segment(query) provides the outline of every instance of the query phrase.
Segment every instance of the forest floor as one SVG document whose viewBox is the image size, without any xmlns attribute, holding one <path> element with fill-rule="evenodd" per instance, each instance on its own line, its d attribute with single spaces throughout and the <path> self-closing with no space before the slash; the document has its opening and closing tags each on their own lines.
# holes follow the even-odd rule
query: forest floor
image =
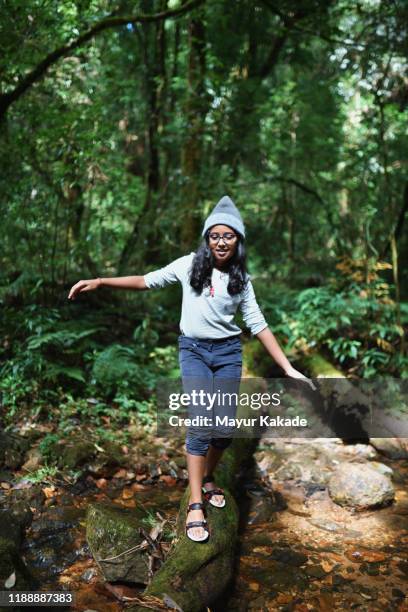
<svg viewBox="0 0 408 612">
<path fill-rule="evenodd" d="M 381 458 L 372 446 L 363 444 L 345 445 L 338 439 L 293 440 L 277 439 L 262 439 L 255 454 L 253 466 L 240 476 L 241 533 L 235 573 L 235 583 L 213 610 L 251 610 L 316 611 L 354 609 L 365 611 L 408 611 L 405 598 L 408 573 L 408 461 Z M 106 582 L 87 545 L 85 517 L 87 506 L 97 500 L 128 508 L 143 507 L 152 517 L 153 524 L 167 525 L 167 531 L 174 529 L 178 503 L 187 484 L 183 443 L 154 437 L 144 441 L 142 454 L 140 438 L 126 450 L 126 463 L 120 467 L 100 467 L 89 464 L 75 483 L 60 477 L 41 485 L 21 480 L 2 484 L 4 500 L 17 494 L 29 496 L 33 519 L 25 534 L 22 551 L 25 562 L 40 582 L 42 590 L 58 590 L 62 588 L 75 592 L 77 603 L 70 609 L 79 611 L 118 612 L 142 595 L 143 585 Z M 361 463 L 380 462 L 392 469 L 392 477 L 396 493 L 394 503 L 383 508 L 357 512 L 333 502 L 324 483 L 328 473 L 343 461 Z M 164 528 L 158 528 L 155 536 L 165 556 L 171 546 L 171 539 L 160 538 Z"/>
</svg>

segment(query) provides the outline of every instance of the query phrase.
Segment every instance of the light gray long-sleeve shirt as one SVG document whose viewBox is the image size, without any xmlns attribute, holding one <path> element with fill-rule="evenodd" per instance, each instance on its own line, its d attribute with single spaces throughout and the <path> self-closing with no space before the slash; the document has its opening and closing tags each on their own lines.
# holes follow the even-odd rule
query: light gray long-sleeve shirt
<svg viewBox="0 0 408 612">
<path fill-rule="evenodd" d="M 231 296 L 227 291 L 228 279 L 228 274 L 214 268 L 212 274 L 212 284 L 215 294 L 211 296 L 209 288 L 204 288 L 202 294 L 198 296 L 189 283 L 189 272 L 196 253 L 192 252 L 188 255 L 178 258 L 159 270 L 153 271 L 144 275 L 145 284 L 149 288 L 160 288 L 179 281 L 182 285 L 183 294 L 180 327 L 181 334 L 199 339 L 218 339 L 241 334 L 242 330 L 233 320 L 239 306 L 246 325 L 254 336 L 268 326 L 257 302 L 253 287 L 248 275 L 248 281 L 243 291 L 239 294 Z"/>
</svg>

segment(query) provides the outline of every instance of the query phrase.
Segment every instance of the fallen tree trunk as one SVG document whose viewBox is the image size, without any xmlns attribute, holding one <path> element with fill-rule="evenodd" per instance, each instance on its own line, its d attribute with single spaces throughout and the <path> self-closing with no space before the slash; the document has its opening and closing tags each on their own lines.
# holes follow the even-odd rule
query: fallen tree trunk
<svg viewBox="0 0 408 612">
<path fill-rule="evenodd" d="M 333 378 L 345 378 L 344 374 L 339 370 L 324 357 L 319 353 L 312 353 L 310 354 L 305 354 L 300 358 L 300 362 L 304 368 L 305 368 L 309 371 L 312 378 L 322 377 Z"/>
<path fill-rule="evenodd" d="M 402 407 L 401 412 L 395 411 L 387 414 L 386 407 L 399 404 L 398 391 L 404 396 L 404 387 L 394 388 L 393 384 L 388 388 L 385 378 L 367 393 L 358 383 L 358 380 L 352 381 L 320 354 L 317 353 L 303 356 L 300 360 L 301 364 L 309 373 L 312 378 L 333 378 L 338 380 L 326 386 L 326 392 L 319 390 L 323 395 L 326 415 L 330 415 L 330 422 L 338 436 L 345 442 L 358 442 L 369 443 L 381 453 L 392 458 L 406 458 L 408 454 L 407 436 L 408 432 L 405 414 Z M 335 430 L 336 420 L 339 426 L 339 432 Z M 354 422 L 352 412 L 355 408 L 355 418 Z M 350 436 L 346 434 L 349 425 Z"/>
<path fill-rule="evenodd" d="M 235 438 L 223 455 L 214 473 L 216 484 L 225 490 L 226 506 L 220 510 L 208 504 L 207 516 L 210 532 L 210 539 L 204 544 L 192 542 L 185 534 L 185 524 L 186 512 L 190 491 L 188 487 L 180 503 L 177 525 L 177 537 L 172 551 L 162 566 L 154 575 L 152 581 L 141 598 L 140 604 L 126 608 L 130 612 L 137 612 L 147 608 L 148 603 L 154 609 L 166 609 L 160 606 L 159 601 L 165 602 L 174 608 L 186 612 L 200 612 L 221 596 L 233 576 L 235 548 L 237 544 L 239 512 L 234 498 L 237 476 L 240 470 L 252 457 L 258 442 L 256 438 Z M 244 417 L 249 408 L 238 406 L 237 416 Z M 154 608 L 155 598 L 159 606 Z M 142 600 L 146 600 L 146 607 L 142 605 Z M 244 344 L 244 359 L 246 348 Z M 251 376 L 248 371 L 245 376 Z"/>
</svg>

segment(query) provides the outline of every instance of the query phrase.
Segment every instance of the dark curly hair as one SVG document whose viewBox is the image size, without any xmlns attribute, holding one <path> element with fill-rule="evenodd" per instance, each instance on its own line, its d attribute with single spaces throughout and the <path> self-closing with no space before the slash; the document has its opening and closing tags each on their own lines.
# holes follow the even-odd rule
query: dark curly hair
<svg viewBox="0 0 408 612">
<path fill-rule="evenodd" d="M 209 246 L 209 229 L 205 235 L 203 240 L 198 249 L 193 260 L 190 275 L 190 284 L 197 293 L 201 295 L 203 288 L 211 286 L 211 277 L 215 262 L 214 257 Z M 239 294 L 244 288 L 247 282 L 247 273 L 245 243 L 243 237 L 237 233 L 238 240 L 234 254 L 228 262 L 225 269 L 229 274 L 229 280 L 227 288 L 229 294 L 234 295 Z"/>
</svg>

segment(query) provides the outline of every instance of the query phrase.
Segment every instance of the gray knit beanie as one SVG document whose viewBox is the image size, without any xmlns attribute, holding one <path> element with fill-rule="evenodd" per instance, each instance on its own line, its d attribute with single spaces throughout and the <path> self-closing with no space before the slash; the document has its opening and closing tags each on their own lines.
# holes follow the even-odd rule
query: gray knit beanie
<svg viewBox="0 0 408 612">
<path fill-rule="evenodd" d="M 229 226 L 245 237 L 245 230 L 242 218 L 237 208 L 232 200 L 229 196 L 223 196 L 219 201 L 211 213 L 207 218 L 204 225 L 202 236 L 204 236 L 207 230 L 213 226 L 219 224 L 223 224 Z"/>
</svg>

